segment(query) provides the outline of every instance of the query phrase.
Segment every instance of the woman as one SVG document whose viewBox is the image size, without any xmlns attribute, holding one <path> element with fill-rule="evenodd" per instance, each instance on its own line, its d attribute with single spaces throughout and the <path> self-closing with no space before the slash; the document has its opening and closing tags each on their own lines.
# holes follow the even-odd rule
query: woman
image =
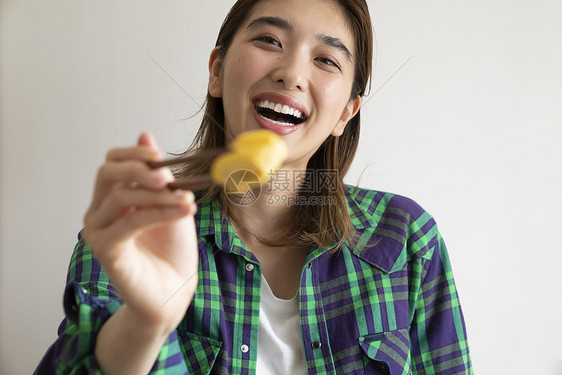
<svg viewBox="0 0 562 375">
<path fill-rule="evenodd" d="M 359 132 L 359 108 L 371 74 L 372 34 L 369 14 L 365 0 L 239 0 L 226 18 L 209 61 L 210 74 L 205 118 L 190 152 L 226 145 L 241 132 L 263 128 L 279 133 L 288 145 L 289 155 L 282 168 L 251 204 L 243 204 L 217 187 L 198 193 L 197 207 L 194 194 L 165 188 L 174 178 L 169 168 L 150 170 L 145 163 L 164 158 L 151 135 L 142 134 L 136 147 L 111 150 L 99 171 L 91 204 L 71 262 L 65 299 L 67 317 L 59 329 L 59 338 L 41 362 L 38 373 L 55 366 L 57 373 L 78 373 L 99 370 L 106 374 L 178 373 L 339 374 L 399 374 L 416 373 L 465 374 L 472 373 L 463 320 L 445 246 L 432 218 L 409 198 L 346 186 L 342 182 L 356 150 Z M 178 173 L 182 177 L 209 173 L 209 162 L 196 166 L 188 166 Z"/>
</svg>

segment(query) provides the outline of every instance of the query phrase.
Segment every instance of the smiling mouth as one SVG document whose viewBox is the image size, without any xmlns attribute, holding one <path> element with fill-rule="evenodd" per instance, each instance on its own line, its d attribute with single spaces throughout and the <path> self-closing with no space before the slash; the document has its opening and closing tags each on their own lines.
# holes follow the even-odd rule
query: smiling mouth
<svg viewBox="0 0 562 375">
<path fill-rule="evenodd" d="M 267 100 L 261 100 L 255 103 L 255 108 L 258 114 L 265 119 L 275 124 L 286 126 L 295 126 L 301 124 L 307 120 L 306 116 L 300 111 L 287 105 L 284 105 Z"/>
</svg>

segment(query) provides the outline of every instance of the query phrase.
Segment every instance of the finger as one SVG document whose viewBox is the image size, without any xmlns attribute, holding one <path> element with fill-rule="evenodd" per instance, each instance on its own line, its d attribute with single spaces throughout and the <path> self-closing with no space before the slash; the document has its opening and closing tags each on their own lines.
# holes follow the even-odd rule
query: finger
<svg viewBox="0 0 562 375">
<path fill-rule="evenodd" d="M 153 161 L 159 161 L 164 159 L 163 153 L 159 150 L 155 150 L 149 147 L 145 146 L 134 146 L 136 147 L 118 148 L 114 148 L 108 151 L 106 155 L 106 161 L 116 161 L 133 160 L 137 160 L 146 162 Z"/>
<path fill-rule="evenodd" d="M 107 239 L 111 239 L 115 242 L 123 241 L 131 238 L 138 232 L 142 230 L 147 230 L 155 226 L 173 222 L 190 215 L 194 215 L 197 211 L 197 207 L 195 203 L 174 207 L 162 207 L 137 210 L 130 212 L 125 216 L 106 229 L 104 235 Z"/>
<path fill-rule="evenodd" d="M 182 205 L 189 205 L 193 203 L 195 199 L 193 193 L 188 191 L 173 191 L 166 190 L 158 192 L 154 192 L 142 189 L 119 188 L 121 189 L 114 189 L 103 202 L 95 213 L 87 218 L 86 225 L 90 226 L 96 229 L 104 228 L 112 224 L 130 212 L 132 208 L 139 210 L 150 208 L 178 207 Z"/>
<path fill-rule="evenodd" d="M 144 146 L 149 148 L 150 149 L 160 153 L 161 157 L 157 160 L 159 161 L 164 159 L 164 157 L 160 150 L 154 137 L 151 133 L 147 132 L 144 132 L 139 136 L 138 143 L 139 146 Z M 173 179 L 173 173 L 172 173 L 170 168 L 166 167 L 164 167 L 160 169 L 162 169 L 163 173 L 166 173 L 168 177 Z"/>
<path fill-rule="evenodd" d="M 138 161 L 131 160 L 119 162 L 110 162 L 106 163 L 99 168 L 94 191 L 94 196 L 91 207 L 92 210 L 97 210 L 103 201 L 110 192 L 117 187 L 124 186 L 136 186 L 155 191 L 166 189 L 167 184 L 173 181 L 173 177 L 167 168 L 163 168 L 152 170 L 144 163 Z"/>
<path fill-rule="evenodd" d="M 149 146 L 147 147 L 153 150 L 157 150 L 159 149 L 155 139 L 153 135 L 152 134 L 148 132 L 144 132 L 139 136 L 138 141 L 138 145 L 141 146 Z"/>
</svg>

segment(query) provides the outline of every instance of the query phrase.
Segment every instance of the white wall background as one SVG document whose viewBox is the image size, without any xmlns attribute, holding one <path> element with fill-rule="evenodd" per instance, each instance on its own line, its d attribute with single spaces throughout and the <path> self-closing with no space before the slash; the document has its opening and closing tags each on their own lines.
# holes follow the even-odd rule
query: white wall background
<svg viewBox="0 0 562 375">
<path fill-rule="evenodd" d="M 449 249 L 466 319 L 476 374 L 562 374 L 562 253 L 558 244 L 562 233 L 561 129 L 562 125 L 562 2 L 558 0 L 370 0 L 378 42 L 373 91 L 365 105 L 362 143 L 349 182 L 360 180 L 363 186 L 411 196 L 436 217 Z M 62 313 L 62 295 L 67 265 L 90 198 L 95 172 L 109 147 L 133 144 L 141 130 L 153 131 L 164 150 L 179 151 L 190 142 L 199 118 L 184 120 L 195 112 L 206 91 L 207 57 L 223 18 L 233 1 L 61 0 L 1 0 L 0 27 L 1 220 L 0 229 L 0 374 L 30 374 L 55 336 Z M 188 96 L 153 62 L 152 57 L 184 88 Z M 414 56 L 381 90 L 374 94 L 410 56 Z"/>
</svg>

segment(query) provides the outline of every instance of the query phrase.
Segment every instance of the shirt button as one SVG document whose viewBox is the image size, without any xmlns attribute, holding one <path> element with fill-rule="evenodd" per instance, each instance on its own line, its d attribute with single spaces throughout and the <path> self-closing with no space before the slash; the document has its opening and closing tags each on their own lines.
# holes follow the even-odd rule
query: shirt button
<svg viewBox="0 0 562 375">
<path fill-rule="evenodd" d="M 81 285 L 80 287 L 81 291 L 85 294 L 88 294 L 88 292 L 85 288 L 85 287 Z"/>
<path fill-rule="evenodd" d="M 309 262 L 306 267 L 309 269 L 311 268 L 312 264 L 313 263 Z"/>
<path fill-rule="evenodd" d="M 246 270 L 250 272 L 254 270 L 254 265 L 250 263 L 249 262 L 246 266 Z"/>
<path fill-rule="evenodd" d="M 249 347 L 248 346 L 244 344 L 244 345 L 241 346 L 240 349 L 243 353 L 247 353 L 249 349 Z"/>
<path fill-rule="evenodd" d="M 312 342 L 312 347 L 313 349 L 317 349 L 321 347 L 321 342 L 319 341 L 316 341 Z"/>
</svg>

